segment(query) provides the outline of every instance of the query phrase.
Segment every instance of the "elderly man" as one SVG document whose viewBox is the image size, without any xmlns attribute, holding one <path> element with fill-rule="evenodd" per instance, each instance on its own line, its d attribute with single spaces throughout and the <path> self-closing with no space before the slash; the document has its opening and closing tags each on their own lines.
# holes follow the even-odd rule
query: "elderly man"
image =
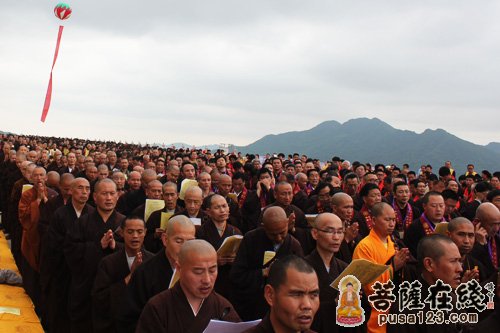
<svg viewBox="0 0 500 333">
<path fill-rule="evenodd" d="M 352 261 L 352 254 L 356 245 L 358 244 L 361 239 L 359 232 L 359 224 L 356 222 L 351 222 L 354 215 L 354 204 L 351 196 L 343 192 L 337 192 L 332 197 L 331 202 L 333 213 L 339 217 L 343 223 L 345 230 L 344 237 L 341 246 L 337 255 L 339 259 L 343 260 L 344 262 L 349 263 Z"/>
<path fill-rule="evenodd" d="M 145 203 L 145 201 L 147 198 L 146 190 L 149 183 L 157 179 L 156 174 L 154 170 L 145 170 L 141 176 L 141 186 L 138 190 L 130 191 L 123 195 L 119 198 L 117 206 L 117 210 L 121 213 L 125 215 L 129 215 L 138 207 Z M 132 172 L 130 177 L 132 177 Z"/>
<path fill-rule="evenodd" d="M 157 180 L 153 180 L 148 183 L 146 189 L 146 199 L 155 200 L 161 200 L 162 198 L 162 193 L 163 191 L 161 182 Z M 145 218 L 145 214 L 146 204 L 144 201 L 144 203 L 135 208 L 130 215 L 133 216 L 138 216 L 144 218 Z"/>
<path fill-rule="evenodd" d="M 142 313 L 137 326 L 137 332 L 185 332 L 202 333 L 212 319 L 239 322 L 240 318 L 229 301 L 212 290 L 217 276 L 217 255 L 215 250 L 208 242 L 201 240 L 192 240 L 187 242 L 182 246 L 176 268 L 179 272 L 179 280 L 173 288 L 164 291 L 152 298 L 147 304 Z"/>
<path fill-rule="evenodd" d="M 241 244 L 232 268 L 230 276 L 233 284 L 233 300 L 242 319 L 247 320 L 252 320 L 260 318 L 266 313 L 267 307 L 263 298 L 263 287 L 268 276 L 269 270 L 269 266 L 274 259 L 278 259 L 289 254 L 296 254 L 302 256 L 303 252 L 299 242 L 292 236 L 288 233 L 289 227 L 289 221 L 283 208 L 276 206 L 267 208 L 262 217 L 263 227 L 250 231 L 245 235 Z M 265 262 L 269 257 L 273 258 Z"/>
<path fill-rule="evenodd" d="M 120 250 L 102 259 L 99 265 L 92 291 L 92 316 L 94 333 L 101 332 L 105 333 L 114 332 L 118 330 L 116 323 L 121 308 L 128 301 L 126 287 L 130 280 L 132 273 L 145 261 L 151 258 L 153 254 L 143 249 L 143 243 L 146 229 L 145 224 L 142 218 L 131 216 L 122 221 L 121 228 L 124 241 L 124 247 Z"/>
<path fill-rule="evenodd" d="M 310 329 L 314 317 L 320 305 L 320 288 L 318 282 L 318 278 L 312 266 L 303 259 L 296 256 L 291 255 L 279 260 L 273 264 L 270 270 L 268 282 L 264 290 L 264 294 L 266 301 L 269 305 L 270 311 L 258 325 L 243 332 L 246 333 L 289 332 L 296 332 L 313 333 Z"/>
<path fill-rule="evenodd" d="M 125 217 L 115 210 L 117 199 L 116 184 L 110 179 L 102 179 L 96 183 L 93 195 L 96 209 L 93 213 L 81 216 L 67 234 L 64 243 L 64 250 L 66 261 L 71 271 L 71 281 L 69 293 L 69 302 L 68 306 L 72 332 L 87 332 L 92 331 L 91 308 L 91 297 L 90 293 L 95 277 L 99 261 L 104 257 L 114 252 L 117 246 L 115 238 L 119 227 Z"/>
<path fill-rule="evenodd" d="M 74 223 L 80 216 L 85 215 L 94 211 L 93 207 L 87 204 L 90 193 L 90 183 L 84 178 L 76 178 L 71 184 L 71 200 L 61 207 L 56 210 L 52 216 L 46 234 L 42 241 L 40 268 L 40 278 L 43 296 L 47 305 L 45 322 L 48 326 L 49 333 L 62 332 L 68 332 L 70 329 L 68 309 L 68 296 L 70 280 L 70 270 L 65 260 L 63 250 L 61 245 L 64 241 L 67 231 L 72 228 Z"/>
<path fill-rule="evenodd" d="M 166 231 L 161 235 L 161 239 L 164 246 L 164 250 L 160 251 L 152 258 L 138 267 L 132 274 L 128 287 L 128 299 L 127 308 L 123 309 L 123 312 L 118 323 L 120 332 L 135 332 L 136 324 L 142 310 L 150 298 L 167 289 L 171 280 L 176 263 L 178 260 L 181 247 L 186 241 L 195 239 L 195 228 L 192 222 L 186 216 L 175 216 L 168 221 Z"/>
<path fill-rule="evenodd" d="M 496 206 L 489 202 L 487 203 L 483 203 L 478 207 L 474 221 L 476 225 L 476 241 L 472 250 L 471 255 L 481 262 L 482 262 L 486 269 L 486 276 L 489 277 L 498 270 L 500 263 L 499 259 L 500 255 L 500 237 L 498 233 L 500 229 L 500 211 Z"/>
</svg>

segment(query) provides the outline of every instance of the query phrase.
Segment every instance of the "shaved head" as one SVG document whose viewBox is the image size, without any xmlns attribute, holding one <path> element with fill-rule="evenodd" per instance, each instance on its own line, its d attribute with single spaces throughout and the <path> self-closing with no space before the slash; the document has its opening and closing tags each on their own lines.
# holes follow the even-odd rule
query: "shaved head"
<svg viewBox="0 0 500 333">
<path fill-rule="evenodd" d="M 285 212 L 283 208 L 276 206 L 266 208 L 263 214 L 262 220 L 263 222 L 264 228 L 272 226 L 281 223 L 283 223 L 283 221 L 287 221 L 287 217 Z"/>
<path fill-rule="evenodd" d="M 167 236 L 172 236 L 177 225 L 179 229 L 190 229 L 195 230 L 195 227 L 193 223 L 189 218 L 184 215 L 178 215 L 169 219 L 167 223 L 166 232 Z"/>
<path fill-rule="evenodd" d="M 332 205 L 337 206 L 341 205 L 343 202 L 348 201 L 352 201 L 352 197 L 347 194 L 343 192 L 338 192 L 333 195 L 331 201 Z"/>
<path fill-rule="evenodd" d="M 195 240 L 190 240 L 184 243 L 181 248 L 178 261 L 181 268 L 183 264 L 190 260 L 191 257 L 196 256 L 200 256 L 204 257 L 213 256 L 216 260 L 217 254 L 214 248 L 211 244 L 204 240 L 198 239 L 193 239 Z"/>
</svg>

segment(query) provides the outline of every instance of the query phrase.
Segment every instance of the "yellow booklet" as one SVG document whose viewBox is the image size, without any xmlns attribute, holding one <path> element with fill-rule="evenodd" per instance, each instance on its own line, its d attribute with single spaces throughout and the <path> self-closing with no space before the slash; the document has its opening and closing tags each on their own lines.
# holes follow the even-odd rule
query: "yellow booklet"
<svg viewBox="0 0 500 333">
<path fill-rule="evenodd" d="M 168 221 L 174 214 L 173 212 L 162 212 L 161 215 L 161 219 L 160 228 L 164 230 L 166 230 L 167 225 Z"/>
<path fill-rule="evenodd" d="M 226 237 L 220 247 L 217 251 L 217 254 L 222 257 L 226 257 L 235 256 L 238 250 L 240 245 L 243 238 L 243 236 L 239 235 L 231 235 L 233 236 Z"/>
<path fill-rule="evenodd" d="M 144 221 L 147 222 L 151 214 L 155 211 L 163 209 L 165 206 L 165 204 L 164 200 L 152 199 L 146 199 L 145 208 Z"/>
<path fill-rule="evenodd" d="M 276 255 L 276 252 L 274 251 L 265 251 L 263 259 L 263 265 L 269 264 L 268 263 L 272 260 L 273 260 Z"/>
<path fill-rule="evenodd" d="M 344 276 L 348 275 L 352 275 L 356 277 L 361 283 L 363 285 L 369 284 L 386 271 L 390 267 L 387 265 L 383 265 L 374 263 L 365 259 L 354 259 L 338 277 L 332 282 L 330 286 L 338 290 L 338 286 L 340 281 Z"/>
<path fill-rule="evenodd" d="M 23 193 L 28 190 L 34 187 L 33 186 L 32 184 L 24 184 L 22 188 L 22 193 Z"/>
<path fill-rule="evenodd" d="M 179 194 L 179 198 L 184 201 L 186 190 L 194 186 L 198 186 L 198 182 L 196 180 L 184 179 L 181 184 L 181 188 Z"/>
</svg>

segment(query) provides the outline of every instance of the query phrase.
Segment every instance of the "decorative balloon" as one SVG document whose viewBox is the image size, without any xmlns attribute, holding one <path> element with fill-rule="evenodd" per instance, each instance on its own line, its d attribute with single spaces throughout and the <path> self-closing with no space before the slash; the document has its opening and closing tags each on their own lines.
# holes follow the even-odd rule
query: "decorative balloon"
<svg viewBox="0 0 500 333">
<path fill-rule="evenodd" d="M 44 122 L 48 113 L 51 101 L 52 89 L 52 72 L 54 68 L 57 58 L 61 39 L 64 26 L 60 25 L 57 40 L 55 52 L 48 86 L 45 100 L 41 118 L 41 121 Z M 60 20 L 64 20 L 68 19 L 71 15 L 72 11 L 69 5 L 65 3 L 60 3 L 55 6 L 54 11 L 55 16 L 59 18 Z"/>
<path fill-rule="evenodd" d="M 64 3 L 60 3 L 55 6 L 54 11 L 55 16 L 62 20 L 66 20 L 67 19 L 71 16 L 72 10 L 68 4 Z"/>
</svg>

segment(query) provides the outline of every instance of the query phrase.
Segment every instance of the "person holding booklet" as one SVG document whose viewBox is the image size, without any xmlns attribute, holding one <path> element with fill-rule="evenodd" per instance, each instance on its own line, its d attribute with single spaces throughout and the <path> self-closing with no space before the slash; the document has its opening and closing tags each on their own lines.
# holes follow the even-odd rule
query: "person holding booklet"
<svg viewBox="0 0 500 333">
<path fill-rule="evenodd" d="M 226 199 L 222 196 L 217 194 L 213 194 L 204 199 L 207 206 L 206 212 L 210 218 L 196 231 L 196 238 L 205 240 L 211 244 L 214 248 L 219 249 L 226 238 L 236 235 L 242 235 L 241 231 L 235 226 L 228 224 L 229 214 L 230 209 Z M 215 283 L 215 291 L 228 299 L 231 299 L 231 286 L 229 276 L 232 264 L 236 256 L 236 252 L 234 255 L 226 256 L 222 256 L 218 254 L 217 260 L 218 266 L 218 277 Z"/>
<path fill-rule="evenodd" d="M 179 273 L 179 281 L 171 288 L 160 293 L 149 300 L 144 309 L 139 319 L 136 331 L 142 333 L 179 332 L 202 333 L 208 325 L 211 319 L 235 322 L 241 322 L 240 318 L 230 302 L 213 290 L 218 271 L 216 250 L 205 240 L 189 240 L 182 245 L 176 264 L 176 269 Z"/>
</svg>

